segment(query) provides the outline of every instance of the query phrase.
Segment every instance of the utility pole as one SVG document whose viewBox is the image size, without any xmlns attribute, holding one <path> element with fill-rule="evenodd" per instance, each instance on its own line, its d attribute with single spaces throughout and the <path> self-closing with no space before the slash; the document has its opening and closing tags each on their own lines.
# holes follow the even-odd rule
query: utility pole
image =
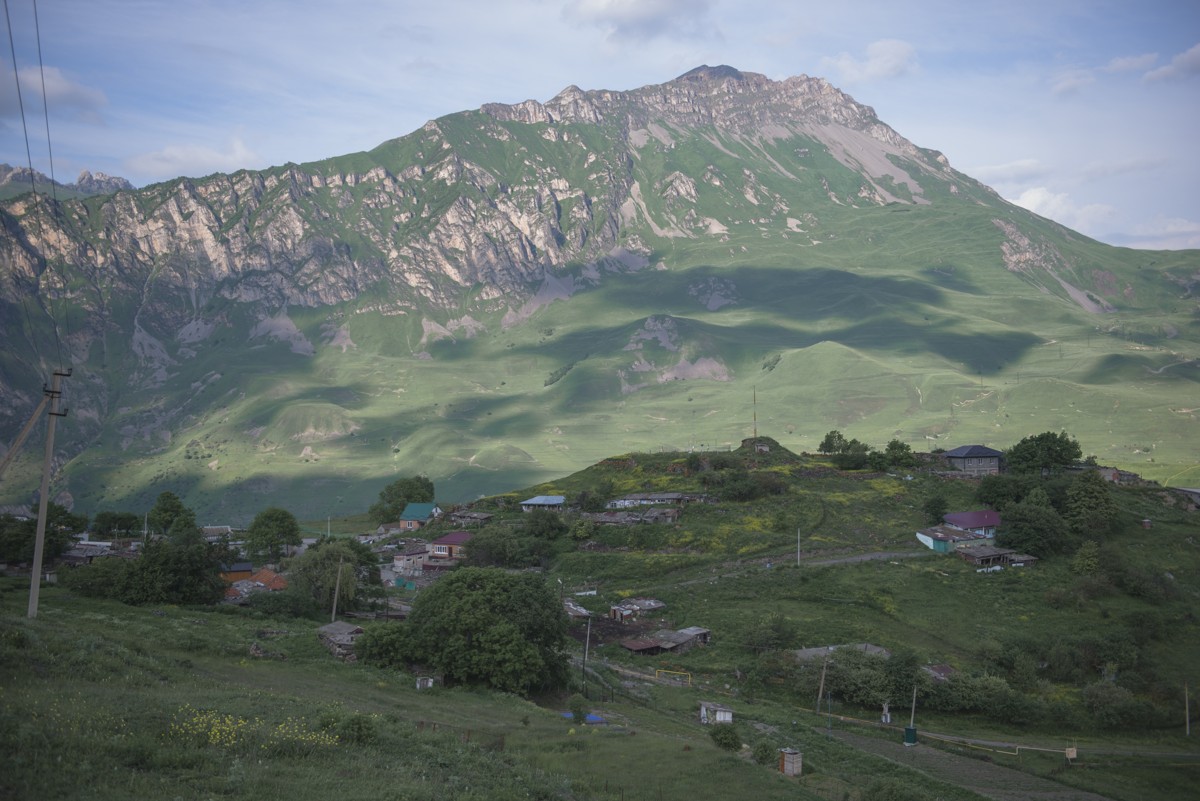
<svg viewBox="0 0 1200 801">
<path fill-rule="evenodd" d="M 798 526 L 797 533 L 797 549 L 796 553 L 797 567 L 801 566 L 800 565 L 801 557 L 801 530 Z"/>
<path fill-rule="evenodd" d="M 343 558 L 339 557 L 338 569 L 335 584 L 335 590 L 332 607 L 331 622 L 336 622 L 336 615 L 338 599 L 340 592 L 341 577 L 342 573 Z"/>
<path fill-rule="evenodd" d="M 51 388 L 43 390 L 49 398 L 50 402 L 43 468 L 39 499 L 39 510 L 36 533 L 34 557 L 27 614 L 28 618 L 37 618 L 41 576 L 43 561 L 45 536 L 55 431 L 57 418 L 66 415 L 66 410 L 59 412 L 58 405 L 61 395 L 61 379 L 72 375 L 69 369 L 65 372 L 55 370 L 53 374 Z"/>
<path fill-rule="evenodd" d="M 586 686 L 586 663 L 590 646 L 591 617 L 589 615 L 588 619 L 587 632 L 585 642 L 585 651 L 583 657 L 581 672 L 583 694 L 585 698 L 587 697 Z"/>
<path fill-rule="evenodd" d="M 820 704 L 824 690 L 824 686 L 828 661 L 828 657 L 827 655 L 823 665 L 815 706 L 815 711 L 819 713 Z"/>
</svg>

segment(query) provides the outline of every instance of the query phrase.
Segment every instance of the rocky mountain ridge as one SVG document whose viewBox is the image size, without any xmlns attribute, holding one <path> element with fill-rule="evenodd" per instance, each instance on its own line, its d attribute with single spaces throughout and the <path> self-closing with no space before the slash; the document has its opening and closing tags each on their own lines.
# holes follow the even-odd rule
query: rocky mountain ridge
<svg viewBox="0 0 1200 801">
<path fill-rule="evenodd" d="M 13 195 L 36 190 L 42 193 L 51 187 L 64 192 L 84 196 L 108 194 L 124 190 L 134 190 L 133 186 L 127 179 L 108 175 L 102 172 L 81 171 L 74 183 L 64 184 L 54 181 L 36 169 L 32 171 L 27 167 L 15 167 L 0 162 L 0 192 L 7 192 Z"/>
<path fill-rule="evenodd" d="M 174 181 L 56 204 L 26 194 L 0 204 L 0 304 L 8 350 L 0 365 L 0 433 L 21 425 L 50 359 L 40 342 L 53 341 L 76 367 L 76 435 L 59 460 L 82 476 L 89 448 L 108 448 L 151 471 L 142 481 L 275 486 L 269 467 L 286 441 L 304 442 L 299 464 L 311 465 L 341 449 L 346 474 L 377 468 L 394 454 L 441 460 L 441 470 L 476 469 L 495 460 L 536 463 L 527 438 L 494 432 L 483 411 L 468 435 L 450 407 L 482 409 L 492 402 L 514 405 L 542 390 L 575 398 L 563 416 L 605 397 L 616 406 L 679 381 L 734 385 L 758 364 L 779 365 L 782 351 L 834 354 L 861 344 L 861 328 L 827 329 L 828 311 L 853 298 L 863 319 L 923 309 L 928 322 L 947 286 L 961 306 L 992 291 L 1066 302 L 1073 313 L 1103 314 L 1156 298 L 1112 252 L 1012 206 L 929 150 L 917 147 L 825 80 L 800 76 L 780 81 L 726 67 L 704 66 L 665 83 L 627 91 L 565 89 L 553 98 L 449 114 L 374 149 L 318 162 Z M 937 333 L 892 320 L 887 346 L 905 332 L 942 359 L 1016 362 L 1036 337 L 1018 328 L 1001 336 Z M 440 433 L 437 447 L 393 421 L 400 410 Z M 365 461 L 349 444 L 369 434 L 388 447 Z M 259 464 L 252 473 L 219 478 L 234 453 Z M 395 412 L 366 412 L 367 398 L 396 398 Z M 257 397 L 292 399 L 267 416 Z M 521 369 L 489 384 L 478 376 L 511 366 Z M 1011 325 L 998 307 L 980 312 L 1001 327 Z M 224 455 L 204 440 L 243 441 Z M 445 442 L 464 441 L 462 457 L 449 455 Z M 315 376 L 338 390 L 305 389 Z M 420 390 L 395 377 L 420 373 Z M 577 310 L 555 323 L 562 300 Z M 931 264 L 895 261 L 910 251 Z M 613 318 L 593 331 L 590 320 Z"/>
</svg>

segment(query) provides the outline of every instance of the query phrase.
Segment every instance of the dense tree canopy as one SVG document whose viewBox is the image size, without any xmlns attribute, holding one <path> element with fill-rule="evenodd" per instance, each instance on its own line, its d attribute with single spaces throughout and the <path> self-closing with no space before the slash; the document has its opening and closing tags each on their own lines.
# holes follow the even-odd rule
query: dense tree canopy
<svg viewBox="0 0 1200 801">
<path fill-rule="evenodd" d="M 1067 492 L 1065 517 L 1073 532 L 1081 537 L 1101 538 L 1114 530 L 1118 520 L 1118 511 L 1108 485 L 1096 470 L 1085 470 L 1072 481 Z"/>
<path fill-rule="evenodd" d="M 336 592 L 339 608 L 344 609 L 353 608 L 363 590 L 375 577 L 375 560 L 369 549 L 354 540 L 323 538 L 303 553 L 288 561 L 287 566 L 290 580 L 298 590 L 306 593 L 325 610 L 331 609 Z"/>
<path fill-rule="evenodd" d="M 166 537 L 173 529 L 179 531 L 196 527 L 196 517 L 194 511 L 184 505 L 178 496 L 169 491 L 164 491 L 157 497 L 155 505 L 148 514 L 146 520 L 150 533 Z"/>
<path fill-rule="evenodd" d="M 146 544 L 137 559 L 104 558 L 66 572 L 62 577 L 66 584 L 81 594 L 115 599 L 130 604 L 210 604 L 219 601 L 225 587 L 220 574 L 221 563 L 230 556 L 224 547 L 206 543 L 197 530 L 188 531 L 176 525 L 176 535 L 166 539 L 157 539 Z"/>
<path fill-rule="evenodd" d="M 101 511 L 94 516 L 92 523 L 92 529 L 99 537 L 108 537 L 114 534 L 128 534 L 141 528 L 143 519 L 133 512 Z"/>
<path fill-rule="evenodd" d="M 1009 471 L 1016 473 L 1050 473 L 1062 470 L 1081 460 L 1082 452 L 1079 443 L 1067 433 L 1045 432 L 1024 438 L 1005 453 L 1005 462 Z"/>
<path fill-rule="evenodd" d="M 382 489 L 378 501 L 370 507 L 369 517 L 379 525 L 397 521 L 408 503 L 427 503 L 435 501 L 435 492 L 433 482 L 427 476 L 413 476 L 398 479 Z"/>
<path fill-rule="evenodd" d="M 47 517 L 43 550 L 43 558 L 48 562 L 53 560 L 71 545 L 74 534 L 81 532 L 87 527 L 87 517 L 70 513 L 67 509 L 53 502 L 47 504 Z M 21 519 L 9 514 L 1 514 L 0 519 L 0 559 L 15 562 L 32 562 L 34 552 L 37 526 L 36 519 Z"/>
<path fill-rule="evenodd" d="M 533 691 L 559 689 L 567 684 L 566 618 L 556 594 L 538 575 L 517 575 L 489 568 L 462 568 L 443 578 L 417 596 L 408 623 L 408 659 L 441 672 L 449 683 L 475 684 L 523 694 Z"/>
<path fill-rule="evenodd" d="M 298 546 L 301 542 L 301 532 L 299 524 L 291 512 L 277 507 L 272 507 L 257 513 L 246 532 L 246 547 L 249 555 L 257 559 L 265 559 L 271 562 L 278 562 L 285 546 Z"/>
<path fill-rule="evenodd" d="M 1068 528 L 1061 516 L 1047 503 L 1034 499 L 1010 505 L 1005 509 L 996 539 L 998 545 L 1042 558 L 1060 552 L 1069 546 Z"/>
<path fill-rule="evenodd" d="M 848 445 L 848 441 L 840 431 L 836 430 L 832 430 L 825 435 L 818 447 L 818 452 L 830 455 L 840 453 L 844 451 Z"/>
</svg>

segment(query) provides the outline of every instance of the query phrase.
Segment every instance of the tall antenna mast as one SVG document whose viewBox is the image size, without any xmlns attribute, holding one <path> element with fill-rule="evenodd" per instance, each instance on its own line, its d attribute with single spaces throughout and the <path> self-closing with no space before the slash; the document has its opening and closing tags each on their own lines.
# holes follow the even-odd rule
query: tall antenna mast
<svg viewBox="0 0 1200 801">
<path fill-rule="evenodd" d="M 757 445 L 757 440 L 758 436 L 757 431 L 756 398 L 756 386 L 752 388 L 753 393 L 752 397 L 753 419 L 753 437 Z"/>
</svg>

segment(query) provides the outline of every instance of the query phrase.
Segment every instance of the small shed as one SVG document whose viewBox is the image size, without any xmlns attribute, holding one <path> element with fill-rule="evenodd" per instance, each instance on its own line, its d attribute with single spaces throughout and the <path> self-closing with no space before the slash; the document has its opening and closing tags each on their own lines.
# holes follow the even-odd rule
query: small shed
<svg viewBox="0 0 1200 801">
<path fill-rule="evenodd" d="M 699 645 L 705 645 L 709 644 L 711 637 L 711 630 L 697 626 L 683 628 L 679 630 L 679 634 L 686 636 L 692 644 Z"/>
<path fill-rule="evenodd" d="M 642 655 L 654 655 L 662 652 L 662 646 L 656 639 L 631 639 L 620 642 L 621 646 L 635 654 Z"/>
<path fill-rule="evenodd" d="M 320 641 L 333 655 L 344 661 L 350 662 L 357 661 L 354 652 L 354 642 L 364 631 L 360 626 L 344 621 L 334 621 L 319 628 L 317 633 Z"/>
<path fill-rule="evenodd" d="M 699 718 L 701 723 L 705 725 L 724 723 L 733 723 L 733 709 L 718 703 L 709 701 L 700 702 Z"/>
<path fill-rule="evenodd" d="M 970 547 L 960 548 L 957 552 L 963 559 L 978 567 L 988 568 L 992 567 L 1001 568 L 1010 563 L 1010 559 L 1016 552 L 1011 549 L 985 545 L 979 545 Z"/>
<path fill-rule="evenodd" d="M 635 618 L 644 612 L 653 612 L 665 608 L 666 604 L 656 599 L 641 598 L 637 599 L 629 599 L 611 607 L 609 617 L 622 621 Z"/>
</svg>

